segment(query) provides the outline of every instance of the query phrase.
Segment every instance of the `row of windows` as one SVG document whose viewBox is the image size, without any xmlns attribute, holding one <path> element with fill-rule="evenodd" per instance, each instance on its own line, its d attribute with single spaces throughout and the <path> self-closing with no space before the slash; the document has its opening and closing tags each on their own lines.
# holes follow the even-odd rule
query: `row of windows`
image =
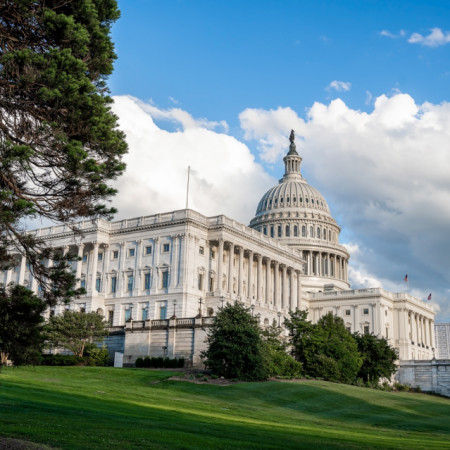
<svg viewBox="0 0 450 450">
<path fill-rule="evenodd" d="M 163 289 L 168 288 L 169 276 L 168 271 L 162 272 L 160 288 Z M 110 277 L 110 293 L 117 293 L 117 287 L 118 283 L 117 276 Z M 149 272 L 144 275 L 143 285 L 143 289 L 149 290 L 151 286 L 151 277 Z M 128 292 L 132 292 L 134 285 L 134 275 L 128 275 L 127 278 L 126 289 Z M 97 292 L 100 292 L 102 286 L 101 279 L 97 277 L 96 281 L 95 288 Z M 81 287 L 85 289 L 86 287 L 86 280 L 82 278 L 81 283 Z"/>
<path fill-rule="evenodd" d="M 127 258 L 131 258 L 136 256 L 136 249 L 134 248 L 128 248 L 127 251 Z M 111 260 L 115 260 L 119 258 L 119 250 L 112 250 L 111 255 Z M 144 255 L 151 255 L 153 250 L 152 251 L 152 246 L 147 246 L 145 247 L 144 248 Z M 165 243 L 162 248 L 162 252 L 167 254 L 170 250 L 170 245 L 169 243 Z M 88 255 L 84 254 L 82 258 L 83 263 L 88 261 Z M 103 253 L 101 252 L 102 253 L 98 253 L 98 261 L 102 261 L 103 259 Z"/>
<path fill-rule="evenodd" d="M 275 199 L 272 204 L 272 199 L 269 200 L 265 202 L 264 207 L 271 207 L 273 203 L 273 205 L 277 206 L 278 204 L 278 198 L 275 198 Z M 324 205 L 322 200 L 312 198 L 311 200 L 311 204 L 314 205 L 321 206 L 323 207 Z M 282 196 L 280 199 L 280 205 L 284 205 L 284 199 Z M 297 203 L 297 197 L 294 196 L 292 199 L 294 204 Z M 286 197 L 286 204 L 290 204 L 290 197 Z M 299 202 L 302 206 L 303 202 L 303 197 L 299 197 Z M 305 204 L 309 204 L 309 198 L 305 198 Z"/>
<path fill-rule="evenodd" d="M 285 237 L 291 237 L 291 232 L 293 237 L 299 237 L 299 226 L 294 224 L 292 228 L 291 225 L 285 225 L 283 230 L 283 225 L 272 225 L 268 226 L 258 227 L 258 231 L 262 232 L 267 236 L 269 231 L 271 238 L 278 237 L 278 238 Z M 322 231 L 320 227 L 318 227 L 315 230 L 313 226 L 309 226 L 309 234 L 307 234 L 307 228 L 304 224 L 301 228 L 301 237 L 307 237 L 327 240 L 327 235 L 330 242 L 332 239 L 332 234 L 331 230 L 326 231 L 325 227 Z M 282 235 L 284 230 L 284 236 Z"/>
<path fill-rule="evenodd" d="M 363 310 L 363 314 L 366 315 L 370 314 L 369 313 L 369 309 L 368 308 L 364 308 Z M 345 315 L 348 316 L 352 315 L 351 314 L 351 310 L 350 309 L 346 309 L 345 311 Z"/>
</svg>

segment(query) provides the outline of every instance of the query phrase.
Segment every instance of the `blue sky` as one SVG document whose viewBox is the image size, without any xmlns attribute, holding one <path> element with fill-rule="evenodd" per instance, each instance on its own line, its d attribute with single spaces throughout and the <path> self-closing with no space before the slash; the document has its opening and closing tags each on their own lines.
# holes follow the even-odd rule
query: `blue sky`
<svg viewBox="0 0 450 450">
<path fill-rule="evenodd" d="M 341 241 L 352 249 L 353 287 L 381 286 L 395 291 L 404 291 L 403 276 L 408 273 L 411 293 L 425 299 L 433 291 L 433 304 L 439 312 L 438 320 L 450 320 L 449 260 L 450 198 L 449 94 L 450 78 L 450 14 L 447 2 L 357 1 L 182 1 L 118 0 L 123 15 L 112 28 L 118 59 L 108 85 L 116 99 L 115 109 L 129 138 L 128 174 L 118 181 L 118 205 L 123 215 L 153 214 L 157 208 L 174 209 L 185 207 L 181 201 L 185 166 L 191 165 L 198 182 L 192 206 L 207 214 L 226 214 L 248 224 L 260 196 L 283 175 L 282 159 L 290 129 L 296 129 L 299 153 L 304 157 L 303 173 L 310 184 L 322 191 L 342 229 Z M 137 186 L 147 186 L 151 201 L 130 205 L 129 197 Z"/>
</svg>

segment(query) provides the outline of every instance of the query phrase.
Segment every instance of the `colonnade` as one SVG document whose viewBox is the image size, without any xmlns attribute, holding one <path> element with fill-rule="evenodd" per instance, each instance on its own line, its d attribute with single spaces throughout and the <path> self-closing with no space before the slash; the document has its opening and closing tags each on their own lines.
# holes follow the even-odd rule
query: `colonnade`
<svg viewBox="0 0 450 450">
<path fill-rule="evenodd" d="M 419 347 L 428 349 L 432 348 L 434 340 L 433 335 L 434 330 L 433 321 L 423 315 L 418 313 L 410 312 L 409 315 L 409 327 L 411 344 Z"/>
<path fill-rule="evenodd" d="M 261 306 L 276 309 L 294 310 L 300 308 L 301 298 L 301 268 L 295 268 L 286 261 L 276 259 L 220 238 L 219 240 L 210 244 L 218 248 L 217 278 L 218 282 L 216 286 L 219 292 L 228 293 L 231 297 L 235 295 L 243 301 L 247 300 L 251 303 L 255 302 Z M 227 267 L 224 267 L 224 254 L 228 255 Z M 226 285 L 221 284 L 226 276 Z M 247 266 L 244 270 L 245 261 Z"/>
<path fill-rule="evenodd" d="M 348 260 L 343 256 L 327 252 L 308 250 L 302 250 L 303 258 L 306 262 L 305 275 L 310 276 L 324 276 L 331 277 L 345 281 L 348 281 Z"/>
</svg>

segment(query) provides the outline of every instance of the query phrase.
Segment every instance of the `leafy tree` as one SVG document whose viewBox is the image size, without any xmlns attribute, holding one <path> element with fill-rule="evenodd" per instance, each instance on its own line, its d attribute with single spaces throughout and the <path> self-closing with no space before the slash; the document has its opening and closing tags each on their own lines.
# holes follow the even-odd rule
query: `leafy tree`
<svg viewBox="0 0 450 450">
<path fill-rule="evenodd" d="M 43 291 L 43 297 L 49 305 L 73 295 L 73 275 L 66 271 L 67 261 L 74 255 L 58 255 L 32 234 L 25 232 L 23 225 L 26 220 L 37 217 L 68 224 L 75 230 L 74 220 L 80 218 L 109 217 L 116 211 L 103 203 L 116 192 L 107 183 L 122 173 L 124 169 L 122 158 L 127 149 L 123 133 L 117 130 L 117 119 L 110 110 L 111 100 L 105 83 L 107 76 L 111 74 L 116 56 L 110 37 L 110 27 L 119 16 L 116 0 L 3 0 L 0 5 L 0 269 L 14 265 L 11 254 L 17 252 L 27 256 L 32 271 Z M 42 262 L 52 258 L 58 263 L 51 268 Z"/>
<path fill-rule="evenodd" d="M 107 326 L 102 317 L 95 312 L 87 313 L 72 311 L 66 311 L 61 315 L 50 317 L 48 324 L 46 326 L 46 337 L 48 345 L 56 347 L 62 347 L 70 351 L 78 357 L 82 357 L 87 343 L 92 343 L 95 338 L 99 338 L 108 335 Z"/>
<path fill-rule="evenodd" d="M 243 380 L 254 381 L 267 379 L 268 373 L 260 331 L 256 320 L 242 304 L 237 302 L 233 305 L 228 304 L 221 308 L 214 319 L 207 338 L 208 349 L 202 353 L 205 365 L 216 375 L 228 378 L 237 378 Z"/>
<path fill-rule="evenodd" d="M 283 332 L 281 328 L 277 326 L 275 320 L 272 325 L 262 330 L 261 333 L 264 345 L 264 351 L 266 358 L 269 376 L 298 377 L 302 375 L 302 364 L 294 359 L 291 355 L 288 354 L 288 344 L 282 334 Z"/>
<path fill-rule="evenodd" d="M 316 325 L 307 320 L 307 311 L 290 312 L 290 318 L 285 321 L 285 326 L 289 331 L 292 347 L 292 353 L 295 358 L 302 363 L 305 373 L 310 376 L 323 378 L 327 380 L 349 383 L 356 381 L 356 377 L 363 361 L 358 353 L 356 341 L 346 329 L 342 319 L 331 314 L 327 314 L 320 319 Z"/>
<path fill-rule="evenodd" d="M 44 320 L 41 314 L 45 311 L 46 306 L 41 299 L 24 287 L 19 285 L 9 285 L 8 287 L 0 286 L 0 345 L 1 363 L 5 363 L 8 358 L 16 365 L 28 363 L 34 363 L 38 361 L 44 342 L 42 332 L 42 328 Z"/>
<path fill-rule="evenodd" d="M 389 345 L 388 341 L 384 337 L 380 338 L 372 334 L 362 334 L 356 333 L 352 335 L 357 342 L 358 350 L 362 357 L 362 364 L 358 374 L 359 378 L 368 383 L 378 384 L 380 378 L 385 378 L 389 379 L 397 370 L 396 360 L 398 359 L 398 351 Z"/>
</svg>

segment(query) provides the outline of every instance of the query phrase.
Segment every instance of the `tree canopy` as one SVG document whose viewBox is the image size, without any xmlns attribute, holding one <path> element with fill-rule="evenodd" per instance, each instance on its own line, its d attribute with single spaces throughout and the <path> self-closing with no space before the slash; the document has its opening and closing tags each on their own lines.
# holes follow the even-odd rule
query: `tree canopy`
<svg viewBox="0 0 450 450">
<path fill-rule="evenodd" d="M 117 129 L 117 118 L 111 113 L 106 78 L 111 74 L 116 56 L 110 36 L 110 27 L 119 16 L 116 0 L 2 0 L 0 6 L 0 269 L 15 264 L 10 253 L 18 252 L 27 256 L 31 270 L 41 286 L 44 298 L 52 305 L 60 298 L 72 295 L 73 277 L 64 274 L 64 257 L 56 254 L 41 241 L 25 230 L 24 222 L 34 216 L 72 225 L 77 218 L 110 217 L 115 210 L 104 204 L 116 191 L 107 184 L 125 170 L 122 158 L 127 149 L 123 133 Z M 58 268 L 48 268 L 43 260 L 59 258 Z"/>
<path fill-rule="evenodd" d="M 0 345 L 1 363 L 5 363 L 7 359 L 11 360 L 15 365 L 20 365 L 26 363 L 34 363 L 38 361 L 44 342 L 42 331 L 44 319 L 42 314 L 47 306 L 35 295 L 31 291 L 20 285 L 11 285 L 7 287 L 0 286 Z"/>
<path fill-rule="evenodd" d="M 265 360 L 263 343 L 257 321 L 241 303 L 237 302 L 232 305 L 228 304 L 220 310 L 214 318 L 207 339 L 208 349 L 202 353 L 206 367 L 214 374 L 228 378 L 235 378 L 248 381 L 263 380 L 268 377 L 267 365 Z"/>
<path fill-rule="evenodd" d="M 106 324 L 101 316 L 94 312 L 86 313 L 75 311 L 66 311 L 61 315 L 50 317 L 48 324 L 46 326 L 46 336 L 47 344 L 57 347 L 62 347 L 70 351 L 78 357 L 82 357 L 87 343 L 92 343 L 94 339 L 108 335 Z"/>
</svg>

